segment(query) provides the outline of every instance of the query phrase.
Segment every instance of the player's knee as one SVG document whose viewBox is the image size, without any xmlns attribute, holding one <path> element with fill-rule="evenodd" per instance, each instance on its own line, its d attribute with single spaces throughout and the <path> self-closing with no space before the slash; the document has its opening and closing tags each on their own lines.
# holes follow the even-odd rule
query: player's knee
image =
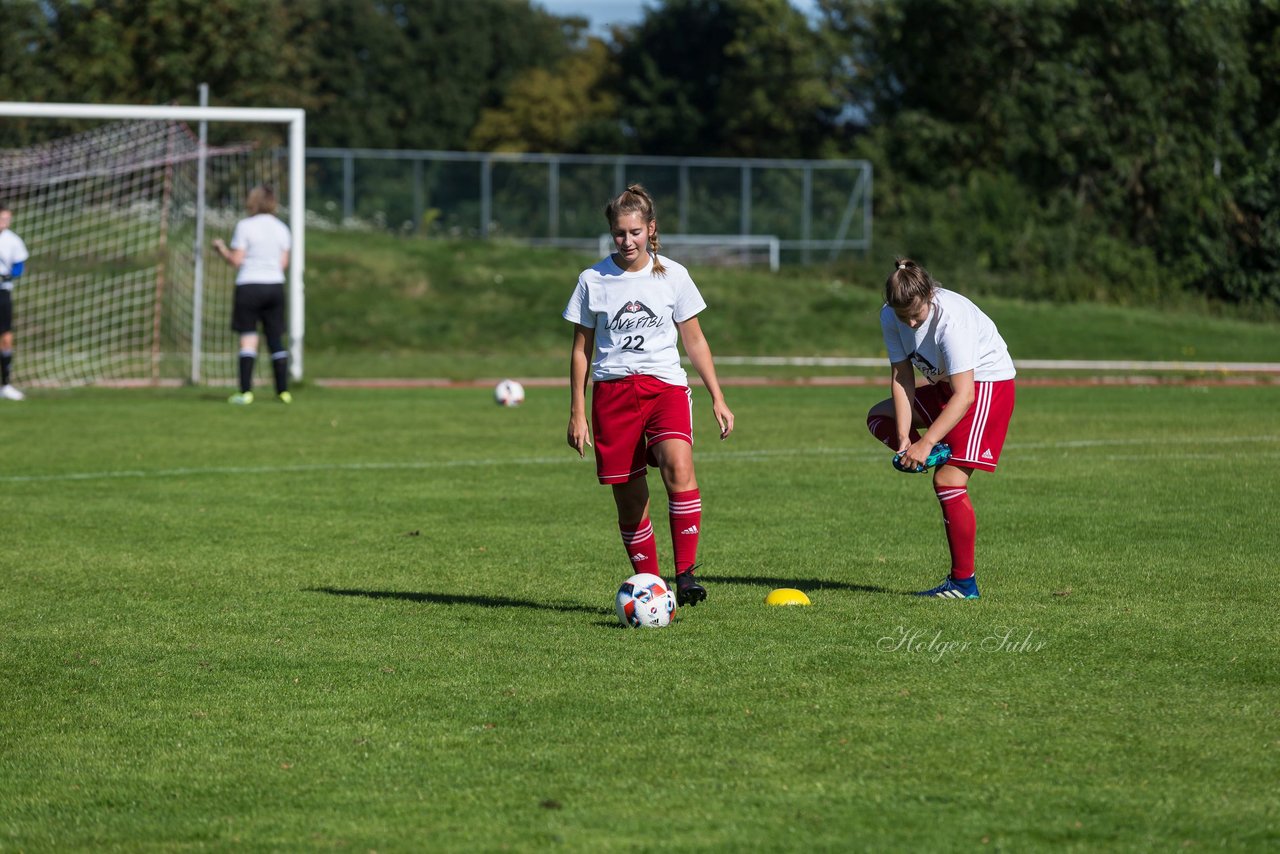
<svg viewBox="0 0 1280 854">
<path fill-rule="evenodd" d="M 669 490 L 680 491 L 696 488 L 696 483 L 693 463 L 691 458 L 686 459 L 664 460 L 660 469 L 663 479 Z"/>
<path fill-rule="evenodd" d="M 868 411 L 866 417 L 866 421 L 869 426 L 875 421 L 893 417 L 894 413 L 892 401 L 885 400 L 879 402 L 871 407 Z"/>
</svg>

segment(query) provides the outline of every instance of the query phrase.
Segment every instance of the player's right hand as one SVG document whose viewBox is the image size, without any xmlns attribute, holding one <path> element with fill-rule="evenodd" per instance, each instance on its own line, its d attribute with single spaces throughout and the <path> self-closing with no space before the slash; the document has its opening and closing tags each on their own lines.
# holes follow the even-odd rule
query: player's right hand
<svg viewBox="0 0 1280 854">
<path fill-rule="evenodd" d="M 579 453 L 580 458 L 585 457 L 585 448 L 591 446 L 588 426 L 585 417 L 571 416 L 567 431 L 567 439 L 568 445 Z"/>
</svg>

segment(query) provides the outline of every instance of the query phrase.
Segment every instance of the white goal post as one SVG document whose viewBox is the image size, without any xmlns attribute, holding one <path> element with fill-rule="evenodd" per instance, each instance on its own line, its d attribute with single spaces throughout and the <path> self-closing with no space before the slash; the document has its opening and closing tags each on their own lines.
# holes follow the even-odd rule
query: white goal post
<svg viewBox="0 0 1280 854">
<path fill-rule="evenodd" d="M 203 133 L 207 123 L 287 125 L 287 178 L 287 199 L 281 198 L 292 237 L 288 278 L 288 327 L 291 376 L 303 378 L 305 223 L 305 111 L 301 109 L 0 102 L 0 118 L 42 119 L 57 122 L 114 122 L 126 126 L 182 128 L 165 136 L 153 134 L 129 152 L 124 141 L 118 151 L 104 152 L 88 132 L 61 149 L 56 141 L 20 150 L 0 151 L 0 205 L 16 202 L 14 231 L 28 242 L 32 257 L 15 293 L 15 326 L 19 355 L 15 370 L 21 377 L 27 347 L 52 324 L 24 331 L 23 287 L 30 281 L 32 307 L 72 318 L 78 329 L 62 328 L 44 342 L 46 362 L 30 376 L 35 384 L 56 385 L 102 382 L 159 382 L 161 365 L 181 364 L 182 378 L 169 367 L 162 377 L 194 382 L 231 379 L 234 365 L 214 364 L 203 348 L 205 335 L 225 332 L 219 339 L 233 340 L 229 327 L 229 297 L 219 294 L 220 303 L 208 303 L 202 292 L 207 247 L 203 232 L 209 204 L 206 194 L 206 170 L 218 155 L 241 155 L 252 146 L 210 148 Z M 57 213 L 33 237 L 69 259 L 57 282 L 42 279 L 41 256 L 22 227 L 35 215 L 21 208 L 25 198 L 56 197 Z M 171 319 L 161 317 L 160 301 L 182 275 L 182 310 L 194 316 L 182 319 L 182 354 L 161 353 L 160 338 L 172 345 Z M 125 341 L 125 333 L 99 331 L 113 298 L 129 305 L 119 311 L 129 317 L 116 322 L 148 327 Z M 116 269 L 149 257 L 154 294 L 146 294 L 146 282 L 127 280 Z M 263 181 L 263 166 L 241 162 L 222 175 L 223 182 Z M 217 226 L 230 236 L 230 205 L 243 198 L 248 186 L 224 191 Z M 163 195 L 135 175 L 147 169 L 163 173 Z M 148 338 L 152 366 L 146 376 L 137 376 L 144 360 L 139 336 Z M 159 249 L 137 224 L 146 219 L 160 234 Z M 226 304 L 225 317 L 203 318 L 205 306 Z M 120 261 L 90 242 L 96 239 L 123 255 Z M 184 196 L 171 192 L 179 165 Z M 179 253 L 175 244 L 190 235 L 193 241 Z M 199 140 L 183 123 L 200 123 Z M 170 222 L 176 216 L 186 217 L 170 235 Z M 137 269 L 129 274 L 136 280 L 146 275 Z M 191 271 L 171 268 L 190 265 Z"/>
<path fill-rule="evenodd" d="M 767 261 L 772 272 L 777 272 L 780 267 L 780 239 L 775 235 L 757 235 L 723 234 L 700 235 L 662 234 L 660 238 L 664 250 L 669 247 L 689 247 L 695 259 L 711 264 L 722 265 L 734 263 L 743 264 L 752 262 L 752 250 L 767 253 Z M 598 254 L 602 257 L 615 251 L 611 234 L 601 234 L 598 238 Z"/>
</svg>

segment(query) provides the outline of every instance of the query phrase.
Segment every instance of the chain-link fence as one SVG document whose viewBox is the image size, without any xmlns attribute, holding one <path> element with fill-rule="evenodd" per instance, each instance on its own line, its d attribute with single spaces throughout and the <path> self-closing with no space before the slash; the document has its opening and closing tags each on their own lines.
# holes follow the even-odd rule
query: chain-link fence
<svg viewBox="0 0 1280 854">
<path fill-rule="evenodd" d="M 658 157 L 312 148 L 307 149 L 307 197 L 312 227 L 372 227 L 420 235 L 498 237 L 595 251 L 600 233 L 608 229 L 602 214 L 605 201 L 631 183 L 644 183 L 657 202 L 664 235 L 704 236 L 721 235 L 777 237 L 783 263 L 831 260 L 845 252 L 869 250 L 872 230 L 872 167 L 868 161 Z"/>
</svg>

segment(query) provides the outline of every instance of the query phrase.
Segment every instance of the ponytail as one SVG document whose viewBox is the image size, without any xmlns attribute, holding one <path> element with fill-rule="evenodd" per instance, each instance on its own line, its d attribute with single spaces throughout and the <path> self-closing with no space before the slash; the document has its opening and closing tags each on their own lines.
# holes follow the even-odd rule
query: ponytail
<svg viewBox="0 0 1280 854">
<path fill-rule="evenodd" d="M 910 259 L 899 257 L 895 259 L 895 268 L 885 282 L 885 301 L 891 308 L 898 309 L 908 308 L 918 301 L 931 301 L 937 285 L 927 270 Z"/>
</svg>

